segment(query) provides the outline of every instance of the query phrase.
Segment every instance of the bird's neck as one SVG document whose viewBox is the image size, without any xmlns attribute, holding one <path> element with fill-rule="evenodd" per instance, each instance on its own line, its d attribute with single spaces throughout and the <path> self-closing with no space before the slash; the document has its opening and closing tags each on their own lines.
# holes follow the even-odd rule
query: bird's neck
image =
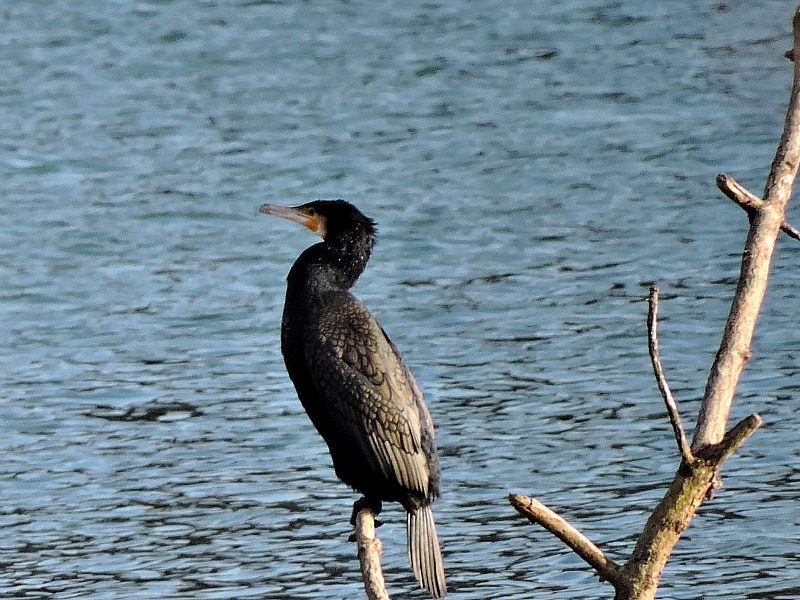
<svg viewBox="0 0 800 600">
<path fill-rule="evenodd" d="M 288 275 L 287 302 L 293 295 L 292 302 L 311 302 L 328 292 L 349 290 L 364 270 L 370 257 L 373 245 L 373 239 L 345 239 L 331 241 L 323 241 L 305 250 L 295 262 Z"/>
</svg>

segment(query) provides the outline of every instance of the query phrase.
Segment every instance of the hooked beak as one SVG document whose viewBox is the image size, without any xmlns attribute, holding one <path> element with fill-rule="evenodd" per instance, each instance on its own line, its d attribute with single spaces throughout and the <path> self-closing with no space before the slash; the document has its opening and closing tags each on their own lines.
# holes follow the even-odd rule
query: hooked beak
<svg viewBox="0 0 800 600">
<path fill-rule="evenodd" d="M 258 213 L 275 216 L 296 222 L 304 225 L 309 218 L 298 208 L 294 207 L 269 204 L 263 204 L 259 209 Z"/>
<path fill-rule="evenodd" d="M 259 209 L 258 213 L 279 217 L 301 224 L 320 236 L 324 238 L 325 234 L 325 224 L 323 219 L 318 214 L 303 207 L 297 207 L 267 204 L 263 204 Z"/>
</svg>

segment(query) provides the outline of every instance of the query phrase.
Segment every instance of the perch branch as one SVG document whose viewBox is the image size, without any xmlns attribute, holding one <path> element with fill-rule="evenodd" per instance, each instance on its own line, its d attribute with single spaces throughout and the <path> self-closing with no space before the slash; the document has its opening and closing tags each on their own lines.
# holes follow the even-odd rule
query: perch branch
<svg viewBox="0 0 800 600">
<path fill-rule="evenodd" d="M 794 78 L 784 128 L 765 188 L 761 205 L 750 214 L 750 227 L 742 258 L 740 277 L 720 345 L 709 375 L 692 444 L 693 452 L 706 445 L 719 443 L 723 438 L 731 405 L 740 374 L 750 353 L 749 349 L 757 317 L 765 294 L 771 259 L 778 232 L 784 222 L 785 210 L 800 161 L 800 61 L 793 61 Z M 800 56 L 800 6 L 795 12 L 793 23 L 793 56 Z"/>
<path fill-rule="evenodd" d="M 683 461 L 688 464 L 694 460 L 681 420 L 676 403 L 666 380 L 659 356 L 657 332 L 658 288 L 654 284 L 650 289 L 648 319 L 648 344 L 652 365 L 659 389 L 665 402 L 677 444 Z"/>
<path fill-rule="evenodd" d="M 719 189 L 729 198 L 744 209 L 750 215 L 763 207 L 764 203 L 762 199 L 753 194 L 731 177 L 725 174 L 719 174 L 716 179 L 716 183 Z M 784 220 L 781 225 L 781 230 L 794 239 L 800 240 L 800 231 Z"/>
<path fill-rule="evenodd" d="M 536 499 L 520 494 L 510 494 L 509 499 L 510 503 L 524 516 L 532 522 L 540 525 L 557 537 L 596 570 L 601 579 L 614 583 L 619 579 L 620 568 L 615 562 L 608 558 L 598 547 L 579 531 L 556 513 Z"/>
<path fill-rule="evenodd" d="M 382 545 L 379 539 L 375 537 L 375 521 L 373 511 L 369 508 L 363 508 L 356 514 L 355 525 L 355 532 L 361 571 L 366 593 L 369 600 L 390 600 L 385 584 L 384 578 L 380 563 L 380 558 L 382 550 Z"/>
</svg>

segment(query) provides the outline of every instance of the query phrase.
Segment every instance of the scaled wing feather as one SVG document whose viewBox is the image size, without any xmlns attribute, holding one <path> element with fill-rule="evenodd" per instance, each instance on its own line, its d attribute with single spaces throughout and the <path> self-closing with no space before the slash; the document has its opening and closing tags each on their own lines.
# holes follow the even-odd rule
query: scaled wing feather
<svg viewBox="0 0 800 600">
<path fill-rule="evenodd" d="M 388 478 L 394 478 L 405 488 L 427 497 L 429 472 L 421 441 L 421 420 L 430 427 L 430 417 L 426 410 L 420 411 L 419 389 L 412 375 L 402 362 L 398 352 L 372 315 L 350 293 L 339 293 L 322 309 L 314 337 L 323 343 L 311 343 L 307 347 L 312 372 L 326 375 L 317 378 L 315 383 L 320 394 L 326 397 L 332 410 L 337 411 L 339 418 L 333 419 L 343 429 L 342 434 L 359 441 L 370 463 Z M 339 379 L 331 386 L 333 378 Z"/>
</svg>

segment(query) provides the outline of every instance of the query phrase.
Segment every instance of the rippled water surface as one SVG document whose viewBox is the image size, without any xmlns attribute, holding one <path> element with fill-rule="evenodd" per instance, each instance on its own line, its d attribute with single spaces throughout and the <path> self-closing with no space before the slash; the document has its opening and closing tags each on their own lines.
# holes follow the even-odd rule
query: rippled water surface
<svg viewBox="0 0 800 600">
<path fill-rule="evenodd" d="M 643 300 L 652 281 L 661 286 L 661 346 L 668 377 L 690 426 L 728 307 L 747 224 L 744 213 L 714 190 L 714 176 L 724 170 L 760 193 L 782 125 L 789 90 L 790 2 L 716 2 L 216 2 L 154 1 L 61 3 L 9 2 L 0 9 L 0 128 L 0 334 L 0 596 L 30 598 L 357 598 L 363 595 L 347 521 L 355 495 L 335 480 L 325 448 L 306 419 L 283 367 L 277 343 L 286 272 L 313 236 L 288 223 L 256 215 L 259 204 L 345 197 L 378 221 L 381 233 L 374 257 L 355 291 L 376 314 L 418 377 L 436 421 L 443 468 L 443 497 L 435 504 L 452 599 L 611 597 L 610 589 L 550 535 L 518 518 L 504 497 L 511 491 L 531 493 L 558 509 L 617 558 L 623 556 L 676 468 L 676 450 L 647 358 Z M 793 598 L 800 595 L 800 440 L 800 281 L 800 244 L 780 238 L 768 294 L 731 418 L 759 411 L 766 424 L 725 467 L 725 488 L 702 508 L 665 570 L 660 598 Z M 388 583 L 396 598 L 421 598 L 405 559 L 402 512 L 391 506 L 381 530 Z"/>
</svg>

